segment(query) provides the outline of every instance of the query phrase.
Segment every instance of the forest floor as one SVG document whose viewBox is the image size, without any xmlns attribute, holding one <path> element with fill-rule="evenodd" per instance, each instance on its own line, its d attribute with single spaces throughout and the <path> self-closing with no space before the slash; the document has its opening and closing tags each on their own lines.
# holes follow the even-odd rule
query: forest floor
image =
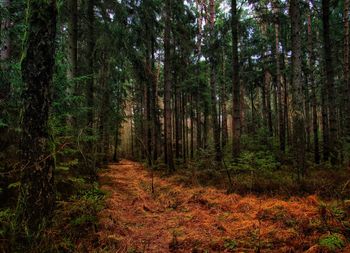
<svg viewBox="0 0 350 253">
<path fill-rule="evenodd" d="M 323 246 L 328 246 L 336 251 L 345 252 L 350 252 L 350 247 L 346 245 L 344 237 L 340 233 L 336 235 L 332 229 L 342 226 L 330 209 L 319 201 L 316 196 L 302 197 L 295 197 L 287 199 L 248 195 L 227 194 L 222 190 L 205 187 L 183 187 L 170 178 L 154 177 L 154 194 L 151 190 L 151 173 L 140 164 L 126 160 L 122 160 L 117 164 L 110 165 L 107 170 L 103 170 L 100 175 L 101 189 L 107 192 L 105 208 L 99 214 L 99 224 L 98 235 L 103 252 L 217 252 L 327 252 Z"/>
</svg>

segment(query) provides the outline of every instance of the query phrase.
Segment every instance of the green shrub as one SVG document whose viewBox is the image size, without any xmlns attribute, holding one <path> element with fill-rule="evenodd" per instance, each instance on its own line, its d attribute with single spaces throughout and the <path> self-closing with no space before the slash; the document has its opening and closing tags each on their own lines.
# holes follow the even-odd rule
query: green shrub
<svg viewBox="0 0 350 253">
<path fill-rule="evenodd" d="M 341 235 L 337 234 L 329 234 L 331 235 L 326 235 L 320 238 L 319 242 L 320 246 L 321 246 L 333 252 L 344 247 L 345 245 Z"/>
<path fill-rule="evenodd" d="M 227 249 L 234 250 L 237 246 L 237 242 L 234 240 L 230 239 L 226 239 L 224 243 L 224 247 Z"/>
</svg>

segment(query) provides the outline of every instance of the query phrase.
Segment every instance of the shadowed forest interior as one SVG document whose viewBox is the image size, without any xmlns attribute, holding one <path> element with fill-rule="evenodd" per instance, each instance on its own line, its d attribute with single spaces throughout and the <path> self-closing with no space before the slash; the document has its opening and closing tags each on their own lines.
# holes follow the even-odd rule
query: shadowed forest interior
<svg viewBox="0 0 350 253">
<path fill-rule="evenodd" d="M 350 67 L 349 0 L 68 0 L 0 0 L 0 252 L 297 252 L 350 252 Z"/>
</svg>

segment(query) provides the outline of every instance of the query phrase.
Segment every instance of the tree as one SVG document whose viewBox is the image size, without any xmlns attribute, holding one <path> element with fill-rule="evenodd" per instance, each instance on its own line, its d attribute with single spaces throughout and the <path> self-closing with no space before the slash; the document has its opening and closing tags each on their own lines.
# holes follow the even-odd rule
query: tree
<svg viewBox="0 0 350 253">
<path fill-rule="evenodd" d="M 330 38 L 330 28 L 329 19 L 330 11 L 329 0 L 322 0 L 322 10 L 323 30 L 324 62 L 326 77 L 325 84 L 325 88 L 327 92 L 327 108 L 329 112 L 329 143 L 330 159 L 332 164 L 338 164 L 338 150 L 337 131 L 338 133 L 337 124 L 337 114 L 335 96 L 334 73 L 332 58 L 332 50 Z"/>
<path fill-rule="evenodd" d="M 87 73 L 88 77 L 86 89 L 87 105 L 87 123 L 89 140 L 87 142 L 87 149 L 86 149 L 89 154 L 89 159 L 94 161 L 93 153 L 94 151 L 94 147 L 92 139 L 94 132 L 93 130 L 94 126 L 94 67 L 94 49 L 95 45 L 94 36 L 94 22 L 95 18 L 94 9 L 94 0 L 88 0 L 87 3 L 86 15 L 87 17 L 87 50 L 87 55 L 86 55 L 88 63 L 87 68 Z M 94 162 L 90 162 L 86 165 L 89 169 L 93 169 L 95 165 Z"/>
<path fill-rule="evenodd" d="M 350 141 L 350 113 L 348 113 L 350 109 L 350 75 L 349 70 L 350 72 L 350 66 L 349 62 L 350 58 L 350 51 L 349 47 L 350 45 L 349 22 L 349 0 L 344 0 L 344 12 L 343 16 L 344 22 L 344 51 L 343 80 L 344 92 L 343 96 L 345 112 L 343 112 L 344 117 L 345 115 L 344 122 L 344 127 L 345 125 L 344 133 L 345 141 L 346 145 L 349 145 Z M 348 156 L 349 161 L 350 163 L 350 159 Z"/>
<path fill-rule="evenodd" d="M 232 107 L 233 105 L 232 120 L 232 132 L 233 158 L 237 158 L 240 152 L 240 146 L 241 124 L 241 101 L 239 73 L 240 73 L 238 57 L 238 35 L 239 15 L 237 11 L 237 5 L 236 0 L 232 0 L 231 5 L 231 9 L 232 21 L 231 25 L 232 33 L 232 56 L 233 62 L 232 66 L 233 70 L 232 82 L 233 96 L 233 102 Z"/>
<path fill-rule="evenodd" d="M 280 31 L 279 10 L 279 1 L 275 1 L 277 2 L 274 2 L 275 22 L 275 47 L 276 69 L 276 82 L 278 97 L 278 115 L 279 129 L 279 133 L 280 149 L 283 153 L 285 150 L 285 127 L 283 113 L 282 93 L 281 82 L 281 78 L 280 55 L 280 46 L 279 35 Z"/>
<path fill-rule="evenodd" d="M 51 99 L 51 89 L 54 65 L 56 26 L 56 0 L 29 0 L 27 10 L 27 31 L 24 46 L 24 57 L 22 61 L 22 76 L 25 87 L 22 94 L 24 107 L 22 130 L 21 150 L 22 154 L 21 158 L 22 162 L 21 183 L 16 214 L 18 231 L 23 231 L 31 235 L 39 231 L 48 221 L 53 209 L 55 197 L 53 189 L 53 177 L 54 161 L 51 149 L 48 121 Z"/>
<path fill-rule="evenodd" d="M 165 5 L 165 19 L 164 42 L 164 142 L 165 162 L 168 166 L 171 171 L 175 169 L 173 159 L 172 140 L 172 128 L 171 117 L 172 119 L 171 110 L 171 75 L 170 50 L 171 44 L 170 46 L 171 26 L 171 12 L 172 0 L 166 0 Z"/>
<path fill-rule="evenodd" d="M 210 32 L 209 37 L 210 57 L 209 55 L 210 61 L 210 77 L 211 99 L 211 114 L 213 129 L 213 133 L 216 156 L 215 154 L 215 160 L 219 162 L 222 160 L 220 136 L 220 127 L 217 106 L 217 99 L 216 84 L 217 80 L 216 75 L 217 55 L 216 57 L 217 52 L 214 29 L 215 23 L 215 4 L 214 0 L 210 0 L 209 6 L 210 10 L 209 30 Z"/>
<path fill-rule="evenodd" d="M 315 55 L 313 45 L 312 14 L 312 9 L 311 4 L 312 1 L 309 2 L 310 8 L 309 6 L 308 25 L 308 46 L 307 44 L 308 54 L 309 76 L 311 87 L 312 112 L 313 137 L 314 143 L 314 160 L 317 165 L 320 161 L 319 145 L 318 128 L 317 102 L 315 77 Z"/>
<path fill-rule="evenodd" d="M 77 77 L 77 71 L 78 65 L 77 61 L 78 55 L 77 47 L 78 39 L 78 9 L 77 0 L 69 0 L 68 3 L 69 14 L 68 23 L 68 56 L 70 67 L 69 66 L 68 78 L 73 79 Z"/>
<path fill-rule="evenodd" d="M 293 111 L 292 115 L 293 123 L 293 147 L 294 155 L 296 159 L 295 165 L 298 169 L 298 176 L 305 173 L 305 117 L 303 109 L 303 92 L 301 70 L 302 63 L 301 60 L 301 33 L 300 35 L 301 27 L 301 17 L 300 0 L 291 0 L 290 3 L 291 27 L 292 53 L 292 75 L 291 79 L 292 83 L 292 101 Z"/>
<path fill-rule="evenodd" d="M 0 35 L 2 36 L 0 42 L 0 80 L 1 84 L 0 91 L 0 124 L 6 124 L 4 121 L 5 115 L 4 111 L 3 104 L 5 105 L 9 98 L 10 89 L 11 85 L 8 79 L 5 74 L 5 73 L 9 71 L 9 61 L 11 53 L 11 40 L 9 34 L 10 25 L 10 21 L 8 17 L 3 17 L 0 21 Z M 11 2 L 10 0 L 4 0 L 1 7 L 8 10 L 10 6 Z M 5 136 L 5 127 L 0 127 L 0 141 L 3 142 L 3 136 Z"/>
</svg>

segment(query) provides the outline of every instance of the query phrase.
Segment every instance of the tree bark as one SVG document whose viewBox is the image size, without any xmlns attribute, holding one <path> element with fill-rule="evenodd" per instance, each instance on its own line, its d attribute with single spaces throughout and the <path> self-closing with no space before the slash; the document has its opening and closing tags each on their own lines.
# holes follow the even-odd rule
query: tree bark
<svg viewBox="0 0 350 253">
<path fill-rule="evenodd" d="M 308 18 L 308 47 L 307 45 L 308 53 L 309 76 L 311 88 L 312 116 L 313 136 L 314 156 L 314 160 L 316 164 L 319 164 L 320 160 L 319 147 L 318 124 L 317 106 L 316 85 L 314 78 L 315 55 L 314 53 L 313 44 L 312 21 L 312 11 L 311 6 L 310 6 Z M 310 5 L 312 1 L 313 0 L 310 0 Z"/>
<path fill-rule="evenodd" d="M 9 35 L 9 31 L 11 23 L 9 18 L 2 17 L 0 20 L 0 32 L 2 41 L 0 41 L 0 100 L 0 119 L 5 119 L 6 117 L 5 108 L 6 110 L 8 99 L 10 98 L 11 88 L 11 84 L 8 77 L 6 73 L 10 70 L 9 63 L 10 58 L 11 54 L 11 40 Z M 0 142 L 6 143 L 5 137 L 9 127 L 0 127 Z M 10 0 L 4 0 L 1 5 L 3 9 L 9 9 L 11 2 Z M 0 153 L 5 147 L 6 149 L 7 144 L 0 145 Z M 1 123 L 7 123 L 5 121 Z"/>
<path fill-rule="evenodd" d="M 305 119 L 303 107 L 303 95 L 301 69 L 302 65 L 301 56 L 301 35 L 300 33 L 301 29 L 300 4 L 300 0 L 290 0 L 291 27 L 292 43 L 292 101 L 293 111 L 292 115 L 293 121 L 293 149 L 294 155 L 296 159 L 295 165 L 298 170 L 298 177 L 305 174 Z"/>
<path fill-rule="evenodd" d="M 233 158 L 237 158 L 240 153 L 240 146 L 241 124 L 241 111 L 240 104 L 241 106 L 240 97 L 240 87 L 239 74 L 240 68 L 239 70 L 238 49 L 238 31 L 239 19 L 237 11 L 237 5 L 236 0 L 231 0 L 231 8 L 232 22 L 231 26 L 232 32 L 232 52 L 233 62 L 232 66 L 233 70 L 232 85 L 233 94 L 233 98 L 232 127 L 232 144 Z"/>
<path fill-rule="evenodd" d="M 210 24 L 209 22 L 210 27 L 210 31 L 209 38 L 211 51 L 210 49 L 210 74 L 211 108 L 211 116 L 213 129 L 213 133 L 215 150 L 215 160 L 219 162 L 222 160 L 221 148 L 220 139 L 220 129 L 218 116 L 217 101 L 216 75 L 216 53 L 214 48 L 215 44 L 214 25 L 215 27 L 215 4 L 214 0 L 210 0 Z"/>
<path fill-rule="evenodd" d="M 171 12 L 172 0 L 166 0 L 165 5 L 165 20 L 164 43 L 164 136 L 165 162 L 169 168 L 170 171 L 172 171 L 176 168 L 174 166 L 172 145 L 172 125 L 171 120 L 172 116 L 171 109 L 171 67 L 170 50 L 171 44 L 170 46 L 171 24 Z"/>
<path fill-rule="evenodd" d="M 278 113 L 279 131 L 280 151 L 285 152 L 285 129 L 283 113 L 283 107 L 284 107 L 282 98 L 281 79 L 281 71 L 280 62 L 279 35 L 280 31 L 279 10 L 278 12 L 279 5 L 279 1 L 275 1 L 277 2 L 274 5 L 274 11 L 276 16 L 275 25 L 275 47 L 276 69 L 276 81 L 278 100 Z"/>
<path fill-rule="evenodd" d="M 344 55 L 344 77 L 343 84 L 344 88 L 343 101 L 345 110 L 343 114 L 344 116 L 345 114 L 344 125 L 344 132 L 345 142 L 347 146 L 349 145 L 350 141 L 350 112 L 349 114 L 350 108 L 350 76 L 349 72 L 350 70 L 349 59 L 350 55 L 349 48 L 350 44 L 349 25 L 349 0 L 344 0 Z M 349 164 L 350 162 L 350 157 L 347 157 Z"/>
<path fill-rule="evenodd" d="M 332 50 L 330 36 L 330 13 L 329 0 L 322 0 L 322 7 L 323 29 L 324 58 L 326 78 L 326 87 L 328 98 L 327 103 L 329 114 L 329 143 L 330 159 L 332 164 L 338 164 L 338 147 L 337 134 L 338 130 L 337 121 L 337 115 L 335 95 L 334 74 L 333 64 L 332 59 Z"/>
<path fill-rule="evenodd" d="M 68 3 L 69 14 L 68 25 L 68 59 L 70 66 L 69 65 L 68 77 L 69 79 L 73 79 L 77 77 L 77 56 L 78 58 L 77 52 L 78 30 L 78 9 L 77 0 L 69 0 Z"/>
<path fill-rule="evenodd" d="M 22 61 L 22 78 L 25 85 L 22 95 L 24 107 L 22 130 L 21 149 L 22 172 L 21 173 L 21 183 L 16 213 L 17 228 L 20 233 L 26 231 L 31 235 L 35 235 L 49 220 L 53 210 L 55 197 L 53 189 L 54 176 L 53 178 L 54 160 L 51 153 L 52 149 L 48 126 L 52 80 L 53 76 L 55 48 L 56 24 L 56 18 L 57 12 L 55 0 L 40 1 L 28 0 L 27 21 L 27 31 L 24 46 L 24 58 Z"/>
<path fill-rule="evenodd" d="M 93 109 L 94 105 L 94 49 L 95 45 L 94 38 L 94 0 L 88 0 L 87 7 L 87 14 L 86 12 L 88 22 L 87 23 L 88 28 L 87 41 L 87 59 L 88 63 L 87 68 L 87 73 L 88 77 L 86 90 L 87 102 L 87 124 L 88 130 L 87 132 L 89 140 L 87 142 L 87 152 L 89 155 L 89 161 L 86 165 L 89 173 L 94 170 L 95 164 L 95 160 L 93 152 L 94 152 L 94 145 L 92 141 L 92 137 L 94 134 L 94 113 Z"/>
</svg>

